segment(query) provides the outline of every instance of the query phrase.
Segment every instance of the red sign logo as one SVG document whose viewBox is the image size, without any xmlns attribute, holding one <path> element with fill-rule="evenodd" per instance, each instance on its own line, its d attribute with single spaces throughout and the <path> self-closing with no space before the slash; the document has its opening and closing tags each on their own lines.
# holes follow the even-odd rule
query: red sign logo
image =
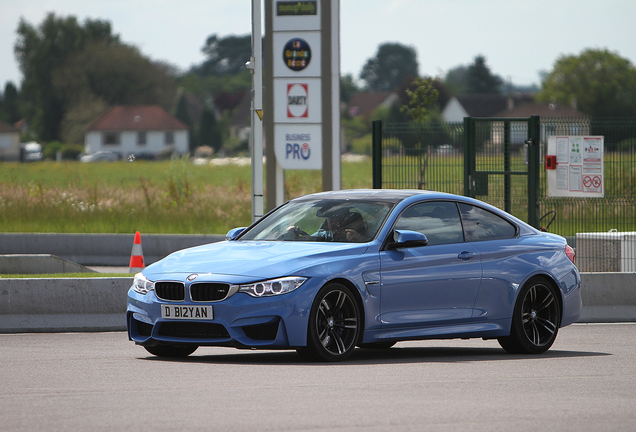
<svg viewBox="0 0 636 432">
<path fill-rule="evenodd" d="M 287 84 L 287 118 L 299 118 L 308 117 L 308 84 L 295 83 L 293 84 Z"/>
</svg>

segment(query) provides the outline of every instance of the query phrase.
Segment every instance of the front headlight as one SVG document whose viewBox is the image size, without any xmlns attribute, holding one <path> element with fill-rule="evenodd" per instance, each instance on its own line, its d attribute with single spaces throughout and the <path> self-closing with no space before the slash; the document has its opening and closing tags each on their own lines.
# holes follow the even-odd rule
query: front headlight
<svg viewBox="0 0 636 432">
<path fill-rule="evenodd" d="M 239 292 L 243 292 L 248 294 L 253 297 L 263 297 L 284 294 L 293 291 L 301 286 L 307 279 L 303 277 L 285 277 L 283 278 L 275 279 L 249 284 L 239 286 Z"/>
<path fill-rule="evenodd" d="M 154 290 L 154 282 L 149 281 L 142 273 L 138 273 L 134 275 L 133 287 L 132 285 L 133 290 L 139 293 L 144 295 L 148 293 L 149 291 Z"/>
</svg>

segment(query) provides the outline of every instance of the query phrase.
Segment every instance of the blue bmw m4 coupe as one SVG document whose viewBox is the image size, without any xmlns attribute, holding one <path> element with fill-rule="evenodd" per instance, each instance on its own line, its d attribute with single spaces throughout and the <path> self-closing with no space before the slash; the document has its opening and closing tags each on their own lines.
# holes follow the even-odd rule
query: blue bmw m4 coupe
<svg viewBox="0 0 636 432">
<path fill-rule="evenodd" d="M 188 356 L 200 346 L 233 346 L 239 348 L 292 349 L 308 360 L 339 361 L 346 359 L 356 347 L 386 349 L 403 340 L 466 338 L 497 339 L 506 352 L 540 354 L 551 348 L 559 328 L 578 321 L 582 306 L 580 276 L 574 263 L 574 252 L 560 236 L 541 232 L 501 210 L 477 200 L 449 194 L 416 190 L 350 190 L 313 194 L 293 199 L 272 211 L 251 226 L 231 230 L 224 241 L 178 251 L 149 266 L 136 275 L 128 294 L 127 321 L 129 338 L 155 356 L 173 357 Z"/>
</svg>

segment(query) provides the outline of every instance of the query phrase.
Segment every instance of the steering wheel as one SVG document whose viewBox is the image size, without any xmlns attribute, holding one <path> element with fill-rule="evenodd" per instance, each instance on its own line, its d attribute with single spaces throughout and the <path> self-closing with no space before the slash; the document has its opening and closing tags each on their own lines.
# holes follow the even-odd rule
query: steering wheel
<svg viewBox="0 0 636 432">
<path fill-rule="evenodd" d="M 284 236 L 287 237 L 288 233 L 292 233 L 295 239 L 299 238 L 301 236 L 308 236 L 309 234 L 302 230 L 297 226 L 290 226 L 286 228 Z"/>
</svg>

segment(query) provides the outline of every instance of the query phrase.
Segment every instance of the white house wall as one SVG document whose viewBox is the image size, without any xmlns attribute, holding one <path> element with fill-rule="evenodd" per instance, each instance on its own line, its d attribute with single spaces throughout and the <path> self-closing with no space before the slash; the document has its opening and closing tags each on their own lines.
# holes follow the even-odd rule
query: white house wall
<svg viewBox="0 0 636 432">
<path fill-rule="evenodd" d="M 454 96 L 447 104 L 442 113 L 444 120 L 448 122 L 463 122 L 464 117 L 468 117 L 468 114 L 460 103 Z"/>
<path fill-rule="evenodd" d="M 125 131 L 119 133 L 119 144 L 115 145 L 105 145 L 103 137 L 106 132 L 100 131 L 93 131 L 87 132 L 85 139 L 85 153 L 92 154 L 98 151 L 110 151 L 118 154 L 123 158 L 131 154 L 141 154 L 141 153 L 157 155 L 166 150 L 172 148 L 179 153 L 187 153 L 189 150 L 189 138 L 188 131 L 183 130 L 179 131 L 174 131 L 174 144 L 165 144 L 166 135 L 166 131 L 146 131 L 146 144 L 142 145 L 138 144 L 138 131 Z"/>
<path fill-rule="evenodd" d="M 18 160 L 20 156 L 20 142 L 18 133 L 0 133 L 0 159 L 5 160 Z"/>
</svg>

